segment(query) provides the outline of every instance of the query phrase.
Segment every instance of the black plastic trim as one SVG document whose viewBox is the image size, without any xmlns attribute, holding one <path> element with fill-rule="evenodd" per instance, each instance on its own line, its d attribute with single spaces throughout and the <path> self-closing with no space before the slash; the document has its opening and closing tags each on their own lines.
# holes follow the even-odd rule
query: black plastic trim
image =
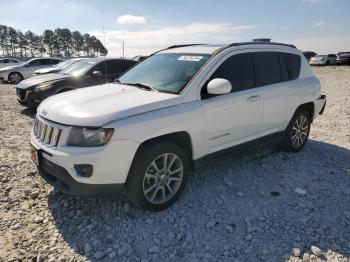
<svg viewBox="0 0 350 262">
<path fill-rule="evenodd" d="M 254 42 L 249 42 L 233 43 L 229 44 L 227 47 L 241 46 L 250 45 L 265 45 L 280 46 L 284 46 L 293 48 L 297 48 L 295 46 L 291 44 L 287 44 L 283 43 L 273 42 L 256 41 Z"/>
<path fill-rule="evenodd" d="M 324 100 L 324 104 L 319 114 L 320 115 L 322 115 L 325 109 L 326 104 L 327 100 L 326 99 L 326 95 L 322 95 L 316 100 Z"/>
<path fill-rule="evenodd" d="M 195 160 L 194 163 L 195 168 L 197 168 L 204 165 L 207 165 L 218 160 L 219 160 L 224 157 L 234 153 L 239 155 L 240 154 L 251 150 L 260 147 L 267 146 L 275 144 L 277 144 L 282 141 L 284 133 L 282 130 L 281 132 L 277 132 L 248 142 L 231 147 L 205 156 L 201 158 Z"/>
<path fill-rule="evenodd" d="M 43 157 L 41 152 L 39 149 L 38 154 L 39 164 L 38 168 L 39 174 L 44 180 L 55 188 L 64 193 L 74 195 L 101 195 L 114 194 L 123 190 L 125 184 L 90 184 L 78 182 L 70 176 L 66 169 L 48 160 Z"/>
</svg>

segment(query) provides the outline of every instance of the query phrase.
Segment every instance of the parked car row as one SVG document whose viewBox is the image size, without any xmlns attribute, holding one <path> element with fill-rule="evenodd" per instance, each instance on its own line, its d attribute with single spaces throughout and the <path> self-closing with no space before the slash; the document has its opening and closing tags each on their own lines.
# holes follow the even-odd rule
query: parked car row
<svg viewBox="0 0 350 262">
<path fill-rule="evenodd" d="M 31 154 L 42 178 L 57 189 L 67 194 L 87 195 L 113 193 L 123 190 L 134 205 L 147 210 L 158 211 L 168 207 L 178 199 L 184 189 L 190 173 L 198 165 L 218 156 L 246 148 L 278 142 L 286 151 L 299 152 L 306 144 L 313 119 L 324 111 L 326 100 L 325 95 L 321 95 L 320 81 L 316 78 L 303 54 L 292 45 L 260 41 L 222 45 L 189 45 L 173 46 L 155 53 L 134 66 L 135 62 L 117 59 L 85 59 L 75 63 L 57 73 L 33 77 L 18 84 L 17 89 L 20 103 L 40 102 L 31 135 Z M 67 88 L 75 90 L 56 95 Z"/>
<path fill-rule="evenodd" d="M 350 52 L 340 52 L 336 54 L 317 55 L 316 53 L 309 51 L 304 51 L 303 53 L 305 57 L 309 62 L 309 64 L 314 66 L 316 65 L 320 65 L 324 66 L 329 65 L 350 65 Z"/>
<path fill-rule="evenodd" d="M 52 73 L 39 75 L 24 80 L 17 85 L 16 90 L 18 102 L 31 108 L 36 108 L 42 101 L 50 96 L 72 90 L 85 87 L 110 83 L 120 75 L 134 65 L 137 61 L 122 59 L 92 58 L 88 59 L 83 59 L 71 61 L 69 66 L 65 67 L 56 73 Z"/>
<path fill-rule="evenodd" d="M 36 58 L 23 63 L 19 63 L 0 69 L 0 80 L 4 81 L 8 81 L 17 84 L 23 80 L 24 79 L 31 77 L 36 70 L 49 67 L 57 64 L 63 60 L 59 58 Z"/>
</svg>

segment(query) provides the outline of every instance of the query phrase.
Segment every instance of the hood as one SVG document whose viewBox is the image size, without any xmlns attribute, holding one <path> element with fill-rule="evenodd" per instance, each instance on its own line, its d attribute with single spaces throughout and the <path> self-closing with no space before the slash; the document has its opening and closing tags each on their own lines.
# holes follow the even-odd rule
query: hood
<svg viewBox="0 0 350 262">
<path fill-rule="evenodd" d="M 103 85 L 90 87 L 67 92 L 50 97 L 42 102 L 37 111 L 40 115 L 51 121 L 67 125 L 84 126 L 103 126 L 108 122 L 147 112 L 179 104 L 181 97 L 177 95 L 165 93 L 149 91 L 136 88 L 131 86 L 115 84 L 105 84 Z"/>
<path fill-rule="evenodd" d="M 71 78 L 73 76 L 69 75 L 59 74 L 55 74 L 51 73 L 53 74 L 46 74 L 34 76 L 24 80 L 19 83 L 17 87 L 20 88 L 24 89 L 32 87 L 36 85 L 41 84 L 47 82 L 55 81 L 63 79 Z"/>
<path fill-rule="evenodd" d="M 40 69 L 35 71 L 34 74 L 46 74 L 60 71 L 60 69 L 55 67 L 49 67 L 51 68 L 46 68 Z"/>
</svg>

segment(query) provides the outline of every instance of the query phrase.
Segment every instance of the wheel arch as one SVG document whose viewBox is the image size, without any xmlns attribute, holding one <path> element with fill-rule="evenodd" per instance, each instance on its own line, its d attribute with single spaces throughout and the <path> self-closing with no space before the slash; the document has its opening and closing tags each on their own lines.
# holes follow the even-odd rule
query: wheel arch
<svg viewBox="0 0 350 262">
<path fill-rule="evenodd" d="M 302 104 L 294 111 L 296 112 L 301 109 L 306 110 L 310 115 L 311 122 L 312 122 L 314 118 L 314 114 L 315 108 L 314 102 L 308 102 L 303 104 Z"/>
<path fill-rule="evenodd" d="M 135 154 L 132 163 L 131 167 L 132 166 L 138 154 L 143 147 L 148 145 L 151 144 L 159 142 L 170 142 L 175 144 L 182 148 L 185 152 L 187 154 L 190 165 L 191 171 L 195 170 L 194 169 L 193 152 L 193 145 L 191 137 L 189 133 L 185 131 L 177 131 L 179 132 L 170 133 L 151 138 L 144 141 L 140 144 Z"/>
<path fill-rule="evenodd" d="M 21 76 L 22 80 L 24 79 L 23 74 L 17 71 L 12 71 L 14 72 L 10 72 L 8 75 L 8 81 L 10 81 L 10 76 L 15 73 L 17 73 Z"/>
</svg>

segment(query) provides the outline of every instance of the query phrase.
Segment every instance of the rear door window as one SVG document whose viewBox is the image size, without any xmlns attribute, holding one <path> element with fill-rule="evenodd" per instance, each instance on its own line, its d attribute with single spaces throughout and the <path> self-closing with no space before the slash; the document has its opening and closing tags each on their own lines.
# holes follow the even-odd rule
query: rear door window
<svg viewBox="0 0 350 262">
<path fill-rule="evenodd" d="M 49 65 L 56 65 L 59 61 L 60 60 L 52 59 L 47 59 L 46 64 Z"/>
<path fill-rule="evenodd" d="M 256 80 L 258 85 L 260 86 L 274 84 L 283 81 L 282 72 L 279 58 L 279 54 L 276 52 L 258 52 L 254 54 L 255 65 L 256 71 Z"/>
</svg>

